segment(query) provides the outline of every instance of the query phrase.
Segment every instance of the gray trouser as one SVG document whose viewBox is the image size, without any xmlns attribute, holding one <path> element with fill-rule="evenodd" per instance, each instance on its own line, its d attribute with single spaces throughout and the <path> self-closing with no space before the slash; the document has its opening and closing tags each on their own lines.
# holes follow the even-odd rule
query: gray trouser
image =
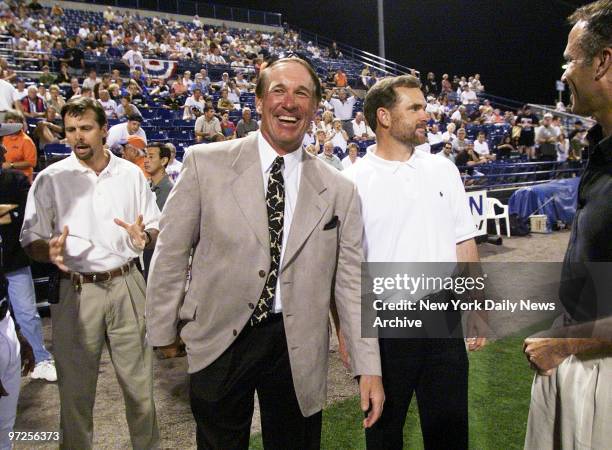
<svg viewBox="0 0 612 450">
<path fill-rule="evenodd" d="M 134 265 L 128 274 L 116 277 L 108 282 L 82 284 L 81 291 L 74 288 L 70 280 L 61 280 L 59 304 L 51 305 L 53 332 L 53 345 L 57 368 L 61 408 L 60 426 L 63 432 L 62 448 L 82 450 L 92 448 L 93 426 L 93 410 L 102 347 L 106 343 L 125 401 L 127 420 L 133 448 L 139 449 L 159 448 L 159 433 L 156 418 L 153 394 L 152 365 L 152 350 L 145 342 L 144 308 L 145 298 L 145 281 Z"/>
</svg>

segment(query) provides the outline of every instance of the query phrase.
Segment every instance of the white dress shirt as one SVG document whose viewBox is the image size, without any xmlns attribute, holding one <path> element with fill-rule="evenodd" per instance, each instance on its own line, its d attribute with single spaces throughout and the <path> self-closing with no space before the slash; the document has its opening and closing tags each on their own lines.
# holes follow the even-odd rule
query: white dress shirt
<svg viewBox="0 0 612 450">
<path fill-rule="evenodd" d="M 340 99 L 334 98 L 329 99 L 329 103 L 334 109 L 334 116 L 341 120 L 350 120 L 353 115 L 353 106 L 355 105 L 356 99 L 354 96 L 350 96 L 343 103 Z"/>
<path fill-rule="evenodd" d="M 285 206 L 283 224 L 283 235 L 281 252 L 279 264 L 279 268 L 282 267 L 284 255 L 297 202 L 302 168 L 302 155 L 303 151 L 300 146 L 298 149 L 288 154 L 283 156 L 284 162 L 282 170 L 284 182 L 285 200 Z M 262 132 L 258 132 L 258 148 L 262 172 L 264 191 L 264 196 L 267 190 L 269 174 L 274 161 L 278 154 L 267 141 L 261 133 Z M 279 275 L 276 285 L 274 307 L 274 312 L 278 313 L 282 311 L 282 295 Z"/>
<path fill-rule="evenodd" d="M 23 247 L 39 239 L 47 240 L 61 233 L 64 226 L 68 226 L 69 233 L 65 244 L 64 263 L 71 271 L 84 272 L 97 272 L 115 269 L 140 256 L 141 252 L 135 249 L 126 230 L 114 223 L 115 217 L 130 224 L 136 222 L 138 215 L 143 214 L 145 229 L 159 229 L 158 223 L 160 215 L 154 196 L 139 166 L 108 153 L 110 162 L 98 175 L 91 169 L 80 163 L 74 154 L 46 168 L 38 174 L 29 192 L 20 240 Z"/>
</svg>

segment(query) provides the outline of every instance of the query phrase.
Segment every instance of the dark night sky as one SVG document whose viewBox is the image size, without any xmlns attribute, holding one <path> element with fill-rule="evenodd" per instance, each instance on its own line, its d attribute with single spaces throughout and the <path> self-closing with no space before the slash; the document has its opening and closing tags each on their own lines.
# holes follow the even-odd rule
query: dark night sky
<svg viewBox="0 0 612 450">
<path fill-rule="evenodd" d="M 442 73 L 469 75 L 479 72 L 487 92 L 516 100 L 551 104 L 556 100 L 555 81 L 561 77 L 562 56 L 569 28 L 565 19 L 576 7 L 589 2 L 576 0 L 385 0 L 386 54 L 388 59 L 425 72 L 433 71 L 439 81 Z M 218 3 L 230 6 L 236 6 L 281 13 L 288 24 L 352 45 L 362 50 L 378 54 L 378 44 L 376 0 L 313 2 L 227 0 Z"/>
</svg>

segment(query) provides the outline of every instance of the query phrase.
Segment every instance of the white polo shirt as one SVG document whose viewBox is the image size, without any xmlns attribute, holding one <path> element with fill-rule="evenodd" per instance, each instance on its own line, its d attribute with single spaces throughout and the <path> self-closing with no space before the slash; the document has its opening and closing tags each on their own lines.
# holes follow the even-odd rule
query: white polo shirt
<svg viewBox="0 0 612 450">
<path fill-rule="evenodd" d="M 160 214 L 154 195 L 139 167 L 108 152 L 111 161 L 97 177 L 94 171 L 81 164 L 73 153 L 68 157 L 49 166 L 38 174 L 29 192 L 20 240 L 23 247 L 39 239 L 48 240 L 51 236 L 61 234 L 64 226 L 68 226 L 69 234 L 66 240 L 64 256 L 65 265 L 72 271 L 85 272 L 97 272 L 116 269 L 142 253 L 134 248 L 126 230 L 114 223 L 115 217 L 130 224 L 135 222 L 139 214 L 143 215 L 145 229 L 159 229 L 158 223 Z"/>
<path fill-rule="evenodd" d="M 360 161 L 343 171 L 357 186 L 362 205 L 362 212 L 364 223 L 364 253 L 367 262 L 456 262 L 456 244 L 474 237 L 476 230 L 463 185 L 456 166 L 448 160 L 416 150 L 407 162 L 385 160 L 375 155 L 375 144 Z"/>
<path fill-rule="evenodd" d="M 490 153 L 490 152 L 488 144 L 486 140 L 482 142 L 482 143 L 477 140 L 475 141 L 474 142 L 474 150 L 477 154 L 482 156 L 491 154 Z"/>
<path fill-rule="evenodd" d="M 334 109 L 334 116 L 341 120 L 350 120 L 353 115 L 353 107 L 356 103 L 356 99 L 354 96 L 350 96 L 343 102 L 339 99 L 335 98 L 331 98 L 329 101 L 330 105 L 332 105 Z"/>
</svg>

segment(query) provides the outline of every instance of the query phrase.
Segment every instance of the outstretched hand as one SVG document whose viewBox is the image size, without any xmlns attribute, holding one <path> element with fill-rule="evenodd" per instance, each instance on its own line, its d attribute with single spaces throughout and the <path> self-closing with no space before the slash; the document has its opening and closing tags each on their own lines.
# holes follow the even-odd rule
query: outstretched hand
<svg viewBox="0 0 612 450">
<path fill-rule="evenodd" d="M 143 215 L 139 214 L 135 223 L 131 224 L 127 223 L 122 220 L 115 218 L 114 221 L 115 223 L 125 229 L 128 233 L 133 244 L 137 249 L 142 250 L 146 247 L 146 236 L 145 229 L 143 221 Z"/>
<path fill-rule="evenodd" d="M 68 235 L 69 231 L 68 226 L 64 226 L 61 235 L 52 237 L 49 242 L 49 258 L 50 262 L 54 264 L 61 270 L 65 272 L 69 271 L 68 267 L 64 263 L 64 252 L 66 239 Z"/>
</svg>

